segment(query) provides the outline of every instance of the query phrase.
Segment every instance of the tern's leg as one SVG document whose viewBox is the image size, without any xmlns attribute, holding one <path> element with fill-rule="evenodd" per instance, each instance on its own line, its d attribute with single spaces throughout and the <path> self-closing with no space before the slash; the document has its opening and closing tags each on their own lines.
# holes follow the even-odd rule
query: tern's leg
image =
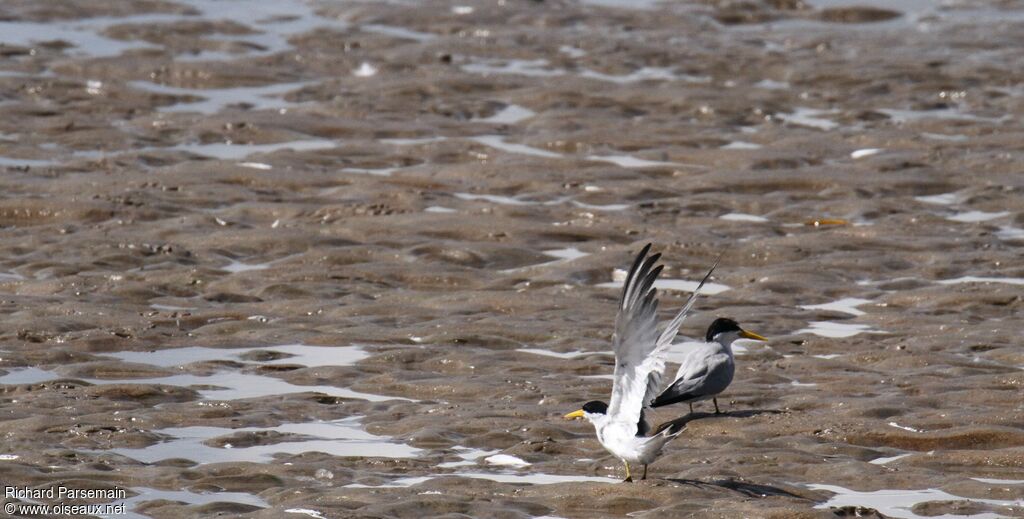
<svg viewBox="0 0 1024 519">
<path fill-rule="evenodd" d="M 721 414 L 717 403 L 717 398 L 713 398 L 713 400 L 715 408 L 715 414 Z"/>
<path fill-rule="evenodd" d="M 629 463 L 624 461 L 626 473 L 626 477 L 624 481 L 625 482 L 631 482 L 633 481 L 630 473 Z"/>
<path fill-rule="evenodd" d="M 648 479 L 647 478 L 647 473 L 648 465 L 646 464 L 644 464 L 644 470 L 643 475 L 641 479 L 644 480 Z"/>
<path fill-rule="evenodd" d="M 693 412 L 693 408 L 692 403 L 689 403 L 690 414 L 694 413 Z"/>
</svg>

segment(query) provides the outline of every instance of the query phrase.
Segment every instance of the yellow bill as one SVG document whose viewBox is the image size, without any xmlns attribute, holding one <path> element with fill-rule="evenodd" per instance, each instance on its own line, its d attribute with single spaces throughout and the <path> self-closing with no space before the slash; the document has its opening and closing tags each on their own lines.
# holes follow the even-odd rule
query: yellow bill
<svg viewBox="0 0 1024 519">
<path fill-rule="evenodd" d="M 739 336 L 743 338 L 761 341 L 768 341 L 767 338 L 756 333 L 750 332 L 745 330 L 741 330 Z"/>
<path fill-rule="evenodd" d="M 567 414 L 562 418 L 569 420 L 579 418 L 583 418 L 584 416 L 584 411 L 581 409 Z"/>
</svg>

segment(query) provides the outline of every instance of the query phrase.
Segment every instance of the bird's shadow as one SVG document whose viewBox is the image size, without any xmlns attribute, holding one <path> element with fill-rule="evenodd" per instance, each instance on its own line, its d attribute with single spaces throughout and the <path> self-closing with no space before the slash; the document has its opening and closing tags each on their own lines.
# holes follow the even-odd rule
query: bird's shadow
<svg viewBox="0 0 1024 519">
<path fill-rule="evenodd" d="M 669 427 L 678 430 L 683 428 L 690 422 L 701 419 L 716 418 L 729 418 L 733 417 L 740 418 L 745 418 L 765 414 L 783 414 L 785 411 L 773 409 L 749 409 L 751 410 L 733 411 L 729 411 L 721 413 L 693 412 L 672 420 L 662 423 L 657 427 L 652 435 L 657 434 Z"/>
<path fill-rule="evenodd" d="M 706 481 L 676 478 L 666 478 L 667 481 L 671 481 L 675 483 L 697 487 L 713 487 L 722 488 L 740 493 L 747 497 L 761 498 L 770 497 L 785 497 L 810 501 L 814 501 L 807 497 L 796 494 L 783 489 L 766 485 L 745 482 L 732 479 L 721 479 L 710 481 Z"/>
</svg>

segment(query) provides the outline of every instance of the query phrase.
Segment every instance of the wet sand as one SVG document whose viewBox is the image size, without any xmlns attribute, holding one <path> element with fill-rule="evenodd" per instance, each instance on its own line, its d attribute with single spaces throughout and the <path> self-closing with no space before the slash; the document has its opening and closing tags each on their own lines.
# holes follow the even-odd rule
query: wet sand
<svg viewBox="0 0 1024 519">
<path fill-rule="evenodd" d="M 1024 517 L 1024 352 L 1021 348 L 1024 223 L 1022 148 L 1024 10 L 1012 2 L 698 1 L 625 9 L 613 2 L 357 3 L 352 2 L 7 2 L 0 9 L 0 305 L 4 324 L 0 359 L 0 479 L 8 486 L 128 489 L 130 517 L 674 517 Z M 681 334 L 694 340 L 716 316 L 731 316 L 772 341 L 744 344 L 719 417 L 705 403 L 642 483 L 620 484 L 622 466 L 599 446 L 588 423 L 561 421 L 561 415 L 610 392 L 610 335 L 617 288 L 633 253 L 650 240 L 665 256 L 661 308 L 667 318 L 721 253 L 722 265 Z M 684 413 L 681 407 L 657 412 L 666 421 Z"/>
</svg>

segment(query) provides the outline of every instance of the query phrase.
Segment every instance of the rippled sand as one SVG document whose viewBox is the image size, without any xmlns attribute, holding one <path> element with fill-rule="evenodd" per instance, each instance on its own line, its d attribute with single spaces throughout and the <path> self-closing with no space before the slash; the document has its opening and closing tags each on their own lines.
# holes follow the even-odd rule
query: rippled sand
<svg viewBox="0 0 1024 519">
<path fill-rule="evenodd" d="M 1021 348 L 1024 222 L 1021 176 L 1024 102 L 1024 9 L 1009 1 L 856 0 L 643 2 L 635 9 L 614 1 L 348 3 L 344 2 L 81 1 L 7 2 L 0 6 L 0 310 L 3 314 L 0 480 L 8 485 L 127 489 L 133 517 L 568 517 L 932 517 L 1024 517 L 1024 352 Z M 722 266 L 684 328 L 677 355 L 718 315 L 733 317 L 772 341 L 739 348 L 737 379 L 720 401 L 727 414 L 711 417 L 706 403 L 642 483 L 618 484 L 622 467 L 599 446 L 589 425 L 559 417 L 610 391 L 610 332 L 617 291 L 632 254 L 648 240 L 665 253 L 661 309 L 672 312 L 721 253 Z M 685 412 L 682 406 L 656 415 L 669 420 Z"/>
</svg>

